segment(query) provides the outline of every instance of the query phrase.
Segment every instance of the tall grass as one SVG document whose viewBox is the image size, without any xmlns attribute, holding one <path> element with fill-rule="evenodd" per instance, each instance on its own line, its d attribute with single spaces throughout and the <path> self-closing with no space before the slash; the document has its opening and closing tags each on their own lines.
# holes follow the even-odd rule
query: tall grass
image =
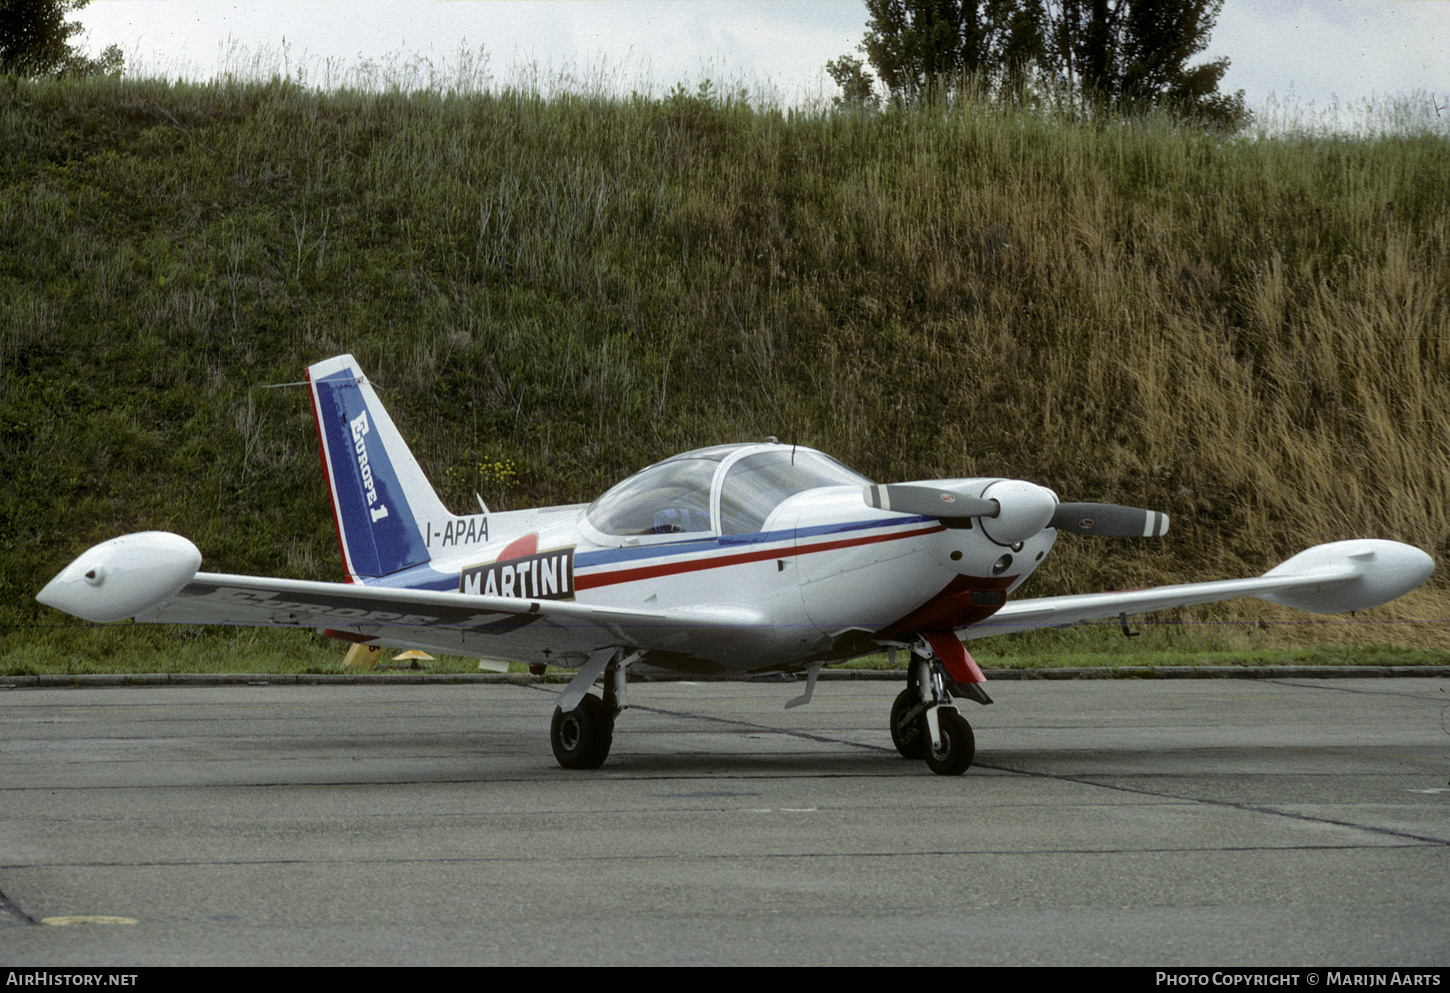
<svg viewBox="0 0 1450 993">
<path fill-rule="evenodd" d="M 163 527 L 190 535 L 212 569 L 332 577 L 336 554 L 306 400 L 294 383 L 303 365 L 344 349 L 357 353 L 449 504 L 471 507 L 476 488 L 494 508 L 585 500 L 630 470 L 686 447 L 772 434 L 825 449 L 880 480 L 996 473 L 1035 479 L 1070 499 L 1117 501 L 1169 511 L 1174 530 L 1159 544 L 1064 539 L 1032 589 L 1035 594 L 1255 573 L 1312 542 L 1369 534 L 1414 542 L 1443 560 L 1450 548 L 1450 319 L 1450 146 L 1444 136 L 1223 138 L 1152 118 L 1085 124 L 969 99 L 930 115 L 785 109 L 703 87 L 659 97 L 476 86 L 477 76 L 453 86 L 311 88 L 290 78 L 177 85 L 154 79 L 0 82 L 0 461 L 8 474 L 0 495 L 0 619 L 31 624 L 33 591 L 83 546 L 124 531 Z M 1447 617 L 1441 587 L 1396 616 Z M 507 461 L 516 468 L 505 480 L 473 468 Z M 1280 617 L 1269 608 L 1233 606 L 1233 616 Z"/>
</svg>

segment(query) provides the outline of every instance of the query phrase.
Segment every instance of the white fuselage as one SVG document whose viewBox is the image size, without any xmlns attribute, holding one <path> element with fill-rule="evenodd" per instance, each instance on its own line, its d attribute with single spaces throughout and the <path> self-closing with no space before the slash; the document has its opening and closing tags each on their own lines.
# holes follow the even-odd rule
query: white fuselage
<svg viewBox="0 0 1450 993">
<path fill-rule="evenodd" d="M 866 507 L 859 486 L 828 486 L 791 495 L 772 511 L 758 532 L 742 534 L 695 533 L 621 536 L 605 534 L 592 526 L 582 506 L 489 515 L 491 531 L 508 537 L 436 551 L 428 572 L 463 592 L 503 596 L 556 598 L 609 607 L 666 611 L 708 604 L 760 616 L 766 635 L 673 661 L 660 654 L 655 662 L 687 669 L 691 660 L 730 670 L 756 670 L 797 665 L 803 660 L 847 658 L 910 639 L 919 630 L 959 630 L 991 615 L 1042 561 L 1057 535 L 1050 527 L 1011 547 L 992 541 L 979 525 L 948 529 L 938 520 Z M 996 480 L 981 479 L 983 490 Z"/>
</svg>

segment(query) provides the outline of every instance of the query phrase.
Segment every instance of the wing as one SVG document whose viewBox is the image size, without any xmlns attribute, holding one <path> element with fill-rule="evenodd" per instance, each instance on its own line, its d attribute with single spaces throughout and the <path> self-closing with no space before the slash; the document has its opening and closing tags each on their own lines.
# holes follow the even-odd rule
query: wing
<svg viewBox="0 0 1450 993">
<path fill-rule="evenodd" d="M 749 658 L 771 643 L 775 633 L 763 614 L 727 605 L 645 611 L 588 605 L 576 602 L 475 595 L 446 590 L 412 589 L 196 572 L 202 556 L 191 542 L 172 533 L 148 532 L 114 538 L 86 551 L 57 575 L 36 598 L 44 603 L 85 619 L 102 623 L 128 618 L 145 623 L 288 626 L 325 629 L 357 642 L 576 668 L 602 648 L 642 649 L 664 659 L 692 660 L 707 671 L 735 658 Z"/>
<path fill-rule="evenodd" d="M 536 662 L 567 667 L 582 665 L 590 653 L 609 647 L 623 647 L 692 658 L 727 657 L 768 645 L 774 634 L 763 616 L 735 607 L 707 607 L 650 612 L 548 600 L 529 600 L 438 591 L 380 587 L 219 574 L 199 573 L 164 603 L 134 616 L 137 622 L 230 625 L 258 625 L 321 628 L 355 641 L 520 662 Z"/>
<path fill-rule="evenodd" d="M 1315 613 L 1338 613 L 1369 608 L 1393 600 L 1424 582 L 1435 568 L 1432 558 L 1418 548 L 1393 541 L 1362 539 L 1318 545 L 1296 555 L 1260 577 L 1169 586 L 1149 589 L 1028 599 L 1011 601 L 985 620 L 957 632 L 960 637 L 983 637 L 1179 607 L 1202 604 L 1249 596 Z"/>
</svg>

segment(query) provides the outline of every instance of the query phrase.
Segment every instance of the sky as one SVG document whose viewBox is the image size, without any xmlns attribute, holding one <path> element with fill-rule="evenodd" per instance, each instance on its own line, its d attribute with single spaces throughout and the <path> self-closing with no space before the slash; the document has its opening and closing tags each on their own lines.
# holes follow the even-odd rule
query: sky
<svg viewBox="0 0 1450 993">
<path fill-rule="evenodd" d="M 93 0 L 78 16 L 86 30 L 79 43 L 95 55 L 111 43 L 121 45 L 129 67 L 151 74 L 198 79 L 260 67 L 266 76 L 279 71 L 318 86 L 357 73 L 394 78 L 408 66 L 445 72 L 462 66 L 477 74 L 482 51 L 492 84 L 594 85 L 662 94 L 681 83 L 692 91 L 707 78 L 718 88 L 744 89 L 785 105 L 828 99 L 838 91 L 823 70 L 826 61 L 855 51 L 865 31 L 865 5 L 857 0 L 560 0 Z M 1411 96 L 1450 123 L 1450 0 L 1226 0 L 1203 59 L 1227 56 L 1232 62 L 1219 90 L 1243 90 L 1250 109 L 1291 104 L 1310 111 Z"/>
</svg>

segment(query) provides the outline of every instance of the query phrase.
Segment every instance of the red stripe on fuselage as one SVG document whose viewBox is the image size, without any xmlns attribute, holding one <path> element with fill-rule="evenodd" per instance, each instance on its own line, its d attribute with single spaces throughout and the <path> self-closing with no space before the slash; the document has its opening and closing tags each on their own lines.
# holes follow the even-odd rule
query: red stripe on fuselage
<svg viewBox="0 0 1450 993">
<path fill-rule="evenodd" d="M 776 549 L 699 558 L 607 572 L 575 575 L 575 590 L 582 590 L 752 562 L 795 557 L 806 554 L 920 536 L 946 530 L 943 526 L 938 525 L 911 531 L 822 542 L 802 547 Z"/>
</svg>

